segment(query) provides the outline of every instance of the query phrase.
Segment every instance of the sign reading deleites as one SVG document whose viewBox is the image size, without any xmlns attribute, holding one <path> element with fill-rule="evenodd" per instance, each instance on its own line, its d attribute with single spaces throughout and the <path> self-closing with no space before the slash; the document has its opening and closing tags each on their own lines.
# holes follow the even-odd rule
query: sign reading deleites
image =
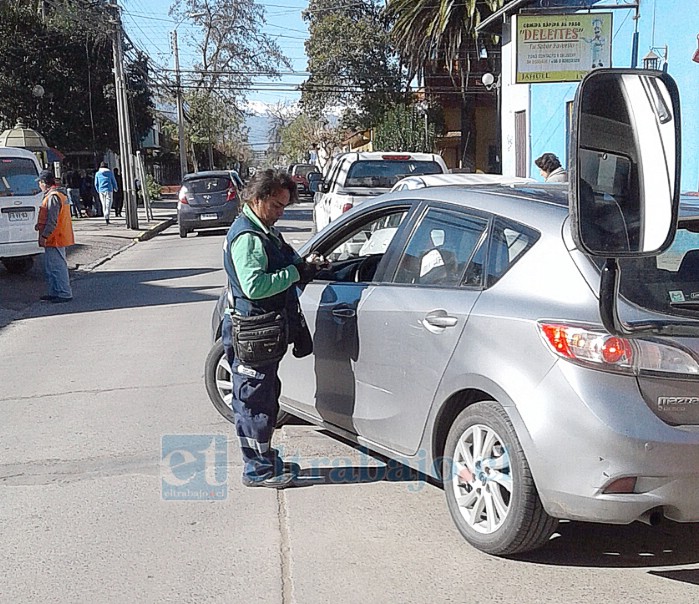
<svg viewBox="0 0 699 604">
<path fill-rule="evenodd" d="M 516 83 L 541 83 L 579 81 L 591 70 L 603 67 L 611 67 L 612 25 L 612 13 L 589 13 L 585 14 L 551 15 L 520 15 L 517 19 L 517 44 Z"/>
</svg>

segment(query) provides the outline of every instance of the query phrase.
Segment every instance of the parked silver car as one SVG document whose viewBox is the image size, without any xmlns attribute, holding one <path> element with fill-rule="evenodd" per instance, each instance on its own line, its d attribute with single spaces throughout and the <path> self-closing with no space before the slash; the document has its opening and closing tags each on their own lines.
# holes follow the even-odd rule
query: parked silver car
<svg viewBox="0 0 699 604">
<path fill-rule="evenodd" d="M 332 260 L 332 266 L 304 288 L 299 298 L 314 339 L 314 355 L 300 360 L 287 355 L 280 366 L 283 410 L 407 465 L 443 483 L 448 507 L 460 532 L 475 547 L 493 554 L 511 554 L 539 547 L 551 537 L 559 518 L 608 523 L 699 521 L 699 263 L 699 218 L 681 215 L 676 235 L 668 217 L 678 215 L 670 202 L 678 182 L 669 170 L 648 199 L 641 191 L 640 149 L 630 147 L 663 131 L 666 154 L 674 144 L 672 135 L 675 98 L 663 89 L 649 93 L 649 108 L 658 113 L 658 131 L 646 115 L 637 136 L 614 136 L 626 153 L 600 152 L 575 148 L 581 160 L 570 211 L 568 185 L 454 185 L 396 192 L 370 200 L 343 215 L 307 243 L 300 253 L 317 252 Z M 225 416 L 226 367 L 219 340 L 211 350 L 206 371 L 210 395 Z M 582 212 L 587 202 L 622 212 L 624 233 L 615 232 L 616 220 L 593 226 Z M 605 74 L 589 76 L 602 99 L 646 81 L 642 72 L 625 81 L 609 77 L 610 92 L 602 94 Z M 606 260 L 591 235 L 594 227 L 605 233 L 604 246 L 618 245 L 619 260 Z M 606 130 L 613 117 L 618 129 L 635 127 L 633 120 L 604 106 Z M 213 316 L 212 331 L 217 339 L 226 298 L 222 297 Z M 620 275 L 620 296 L 608 286 Z M 642 89 L 630 98 L 642 105 Z M 661 168 L 655 155 L 652 167 Z"/>
</svg>

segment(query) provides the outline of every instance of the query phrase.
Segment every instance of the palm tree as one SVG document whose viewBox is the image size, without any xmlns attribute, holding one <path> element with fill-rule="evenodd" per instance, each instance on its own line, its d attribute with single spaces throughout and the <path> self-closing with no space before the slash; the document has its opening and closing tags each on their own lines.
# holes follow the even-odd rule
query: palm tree
<svg viewBox="0 0 699 604">
<path fill-rule="evenodd" d="M 416 76 L 423 79 L 440 71 L 446 71 L 453 85 L 461 93 L 461 139 L 459 153 L 462 165 L 475 166 L 475 139 L 473 135 L 475 112 L 475 96 L 468 94 L 469 77 L 474 63 L 480 60 L 479 47 L 491 48 L 496 42 L 489 36 L 485 39 L 478 40 L 475 28 L 483 19 L 502 7 L 504 0 L 387 0 L 386 15 L 392 23 L 392 37 L 404 63 L 410 71 L 410 80 Z"/>
</svg>

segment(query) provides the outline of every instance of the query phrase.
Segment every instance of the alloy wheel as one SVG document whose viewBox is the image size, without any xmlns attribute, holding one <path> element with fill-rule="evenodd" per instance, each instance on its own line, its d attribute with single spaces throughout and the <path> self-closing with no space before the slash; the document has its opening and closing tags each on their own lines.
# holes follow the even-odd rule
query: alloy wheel
<svg viewBox="0 0 699 604">
<path fill-rule="evenodd" d="M 225 355 L 222 355 L 217 364 L 215 371 L 215 380 L 216 388 L 223 402 L 232 410 L 232 379 L 230 366 Z"/>
<path fill-rule="evenodd" d="M 459 511 L 465 522 L 475 531 L 482 534 L 492 534 L 502 526 L 510 510 L 513 488 L 512 475 L 509 456 L 501 438 L 495 430 L 483 424 L 476 424 L 469 427 L 459 439 L 454 455 L 453 473 L 451 484 Z"/>
</svg>

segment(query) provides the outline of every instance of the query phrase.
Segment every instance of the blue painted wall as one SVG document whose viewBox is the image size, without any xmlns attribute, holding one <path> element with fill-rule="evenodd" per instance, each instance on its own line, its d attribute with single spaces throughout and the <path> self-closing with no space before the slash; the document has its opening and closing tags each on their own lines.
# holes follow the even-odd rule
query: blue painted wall
<svg viewBox="0 0 699 604">
<path fill-rule="evenodd" d="M 655 19 L 655 31 L 654 46 L 668 46 L 669 72 L 677 82 L 680 92 L 682 112 L 682 191 L 699 191 L 699 64 L 692 61 L 693 54 L 697 49 L 697 36 L 699 32 L 699 5 L 697 0 L 657 0 Z M 563 164 L 567 167 L 566 148 L 566 102 L 573 100 L 577 87 L 576 83 L 569 83 L 532 85 L 531 96 L 531 141 L 532 163 L 530 170 L 533 178 L 540 178 L 538 169 L 532 161 L 545 152 L 552 152 L 559 156 Z M 631 63 L 631 53 L 635 10 L 614 10 L 613 36 L 613 57 L 614 67 L 629 67 Z M 653 0 L 641 0 L 640 20 L 638 26 L 640 40 L 638 66 L 642 68 L 642 59 L 648 52 L 651 46 L 653 25 Z"/>
</svg>

